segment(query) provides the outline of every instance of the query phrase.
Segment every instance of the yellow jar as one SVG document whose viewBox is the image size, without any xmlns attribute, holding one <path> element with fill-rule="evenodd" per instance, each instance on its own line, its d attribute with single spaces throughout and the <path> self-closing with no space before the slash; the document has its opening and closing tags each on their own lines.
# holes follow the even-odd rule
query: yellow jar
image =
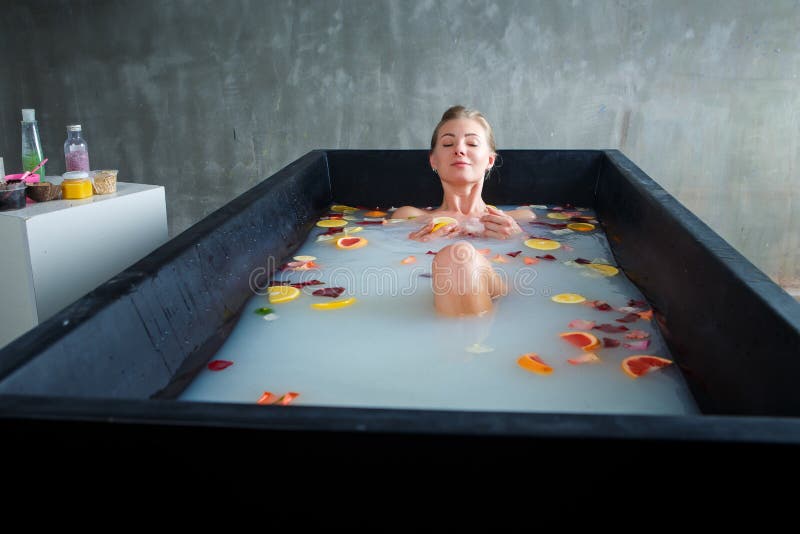
<svg viewBox="0 0 800 534">
<path fill-rule="evenodd" d="M 92 196 L 92 183 L 89 179 L 88 173 L 83 171 L 71 171 L 63 174 L 63 180 L 61 185 L 62 189 L 62 199 L 82 199 Z"/>
</svg>

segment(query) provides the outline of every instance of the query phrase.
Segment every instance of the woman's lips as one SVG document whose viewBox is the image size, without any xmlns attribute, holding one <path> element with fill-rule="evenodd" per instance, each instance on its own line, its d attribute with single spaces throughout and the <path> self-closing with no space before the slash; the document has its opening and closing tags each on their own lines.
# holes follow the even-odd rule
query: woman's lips
<svg viewBox="0 0 800 534">
<path fill-rule="evenodd" d="M 464 162 L 460 161 L 459 162 L 455 162 L 451 165 L 455 166 L 460 167 L 465 167 L 471 165 L 467 162 Z"/>
</svg>

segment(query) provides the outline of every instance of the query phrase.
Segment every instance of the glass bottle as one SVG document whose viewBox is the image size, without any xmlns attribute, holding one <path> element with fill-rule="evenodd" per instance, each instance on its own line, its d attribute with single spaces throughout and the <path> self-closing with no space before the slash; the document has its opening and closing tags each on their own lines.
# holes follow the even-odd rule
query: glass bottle
<svg viewBox="0 0 800 534">
<path fill-rule="evenodd" d="M 67 125 L 67 138 L 64 144 L 64 152 L 67 172 L 74 171 L 84 171 L 88 172 L 90 170 L 88 150 L 88 146 L 86 142 L 82 137 L 82 130 L 80 124 Z"/>
<path fill-rule="evenodd" d="M 21 124 L 22 136 L 21 154 L 22 160 L 22 170 L 27 171 L 31 170 L 39 164 L 44 158 L 39 132 L 34 109 L 22 109 L 22 120 Z M 46 176 L 45 167 L 43 165 L 37 172 L 41 178 Z"/>
</svg>

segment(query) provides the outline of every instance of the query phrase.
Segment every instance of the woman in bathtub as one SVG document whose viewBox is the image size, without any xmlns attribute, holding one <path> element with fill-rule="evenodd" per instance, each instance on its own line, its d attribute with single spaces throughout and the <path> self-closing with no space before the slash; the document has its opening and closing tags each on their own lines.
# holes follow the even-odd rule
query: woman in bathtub
<svg viewBox="0 0 800 534">
<path fill-rule="evenodd" d="M 413 218 L 423 223 L 422 227 L 408 235 L 410 239 L 424 242 L 440 238 L 455 238 L 461 236 L 473 236 L 504 239 L 522 232 L 518 222 L 533 220 L 536 216 L 530 209 L 521 209 L 505 212 L 488 205 L 482 199 L 483 184 L 496 160 L 496 149 L 492 128 L 481 112 L 454 105 L 444 113 L 432 135 L 429 159 L 433 172 L 439 176 L 443 190 L 442 204 L 434 210 L 423 210 L 409 206 L 397 208 L 391 218 Z M 501 278 L 496 274 L 487 260 L 468 241 L 458 241 L 441 249 L 433 259 L 433 273 L 434 305 L 438 312 L 446 316 L 481 315 L 492 309 L 492 300 L 506 293 L 507 289 Z M 437 228 L 433 220 L 438 217 L 450 217 L 456 221 Z"/>
</svg>

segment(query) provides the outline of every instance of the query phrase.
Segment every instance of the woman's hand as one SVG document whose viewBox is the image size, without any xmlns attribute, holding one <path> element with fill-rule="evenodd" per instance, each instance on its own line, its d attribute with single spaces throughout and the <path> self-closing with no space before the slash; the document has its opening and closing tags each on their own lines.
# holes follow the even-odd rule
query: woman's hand
<svg viewBox="0 0 800 534">
<path fill-rule="evenodd" d="M 451 238 L 460 235 L 460 229 L 458 223 L 451 223 L 432 232 L 434 225 L 432 220 L 419 230 L 410 233 L 408 237 L 413 240 L 424 242 L 441 237 Z"/>
<path fill-rule="evenodd" d="M 518 223 L 509 215 L 491 206 L 487 206 L 488 214 L 483 215 L 480 220 L 484 224 L 485 228 L 482 237 L 487 237 L 501 239 L 505 239 L 522 231 Z"/>
</svg>

